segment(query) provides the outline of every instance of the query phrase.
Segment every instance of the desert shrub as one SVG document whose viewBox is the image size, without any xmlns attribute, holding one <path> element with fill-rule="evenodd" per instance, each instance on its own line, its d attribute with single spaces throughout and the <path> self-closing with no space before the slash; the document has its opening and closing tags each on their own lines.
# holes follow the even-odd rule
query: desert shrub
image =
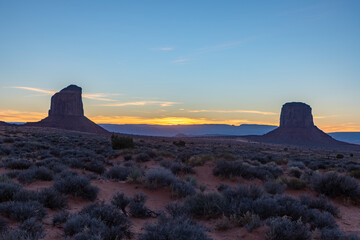
<svg viewBox="0 0 360 240">
<path fill-rule="evenodd" d="M 31 168 L 18 174 L 17 179 L 22 183 L 30 183 L 36 180 L 50 181 L 53 180 L 53 172 L 50 170 L 44 167 L 34 167 L 36 168 Z"/>
<path fill-rule="evenodd" d="M 325 198 L 313 199 L 309 196 L 305 195 L 301 195 L 303 196 L 300 196 L 300 200 L 301 204 L 306 206 L 310 209 L 317 209 L 321 211 L 325 211 L 330 213 L 334 216 L 339 216 L 339 210 L 333 203 L 326 200 Z"/>
<path fill-rule="evenodd" d="M 185 147 L 186 143 L 185 141 L 181 140 L 177 141 L 175 141 L 172 143 L 176 146 L 181 147 Z"/>
<path fill-rule="evenodd" d="M 173 197 L 182 198 L 193 195 L 196 193 L 195 189 L 191 183 L 184 181 L 179 180 L 172 182 L 172 184 L 170 186 L 170 190 L 171 194 Z"/>
<path fill-rule="evenodd" d="M 8 227 L 8 222 L 4 218 L 0 216 L 0 233 L 7 231 Z"/>
<path fill-rule="evenodd" d="M 98 219 L 90 216 L 88 215 L 74 215 L 67 220 L 64 226 L 64 231 L 65 235 L 70 236 L 72 236 L 79 233 L 85 232 L 91 235 L 98 236 L 103 236 L 105 235 L 106 227 L 105 223 Z"/>
<path fill-rule="evenodd" d="M 338 227 L 334 218 L 330 213 L 326 212 L 323 212 L 321 215 L 318 211 L 314 210 L 310 210 L 307 214 L 307 220 L 310 224 L 311 228 L 311 230 L 318 229 L 326 228 L 333 229 Z"/>
<path fill-rule="evenodd" d="M 336 157 L 338 159 L 343 159 L 344 157 L 344 155 L 342 154 L 337 154 Z"/>
<path fill-rule="evenodd" d="M 7 137 L 2 139 L 4 143 L 14 143 L 14 139 L 10 137 Z"/>
<path fill-rule="evenodd" d="M 80 197 L 87 200 L 91 200 L 92 201 L 96 199 L 99 190 L 97 187 L 90 185 L 90 181 L 85 177 L 74 175 L 76 176 L 68 176 L 64 178 L 55 181 L 54 186 L 55 189 L 61 193 L 68 194 L 69 194 L 76 197 Z"/>
<path fill-rule="evenodd" d="M 43 225 L 35 218 L 30 218 L 26 220 L 21 224 L 20 223 L 19 229 L 27 233 L 26 235 L 28 235 L 30 239 L 39 239 L 43 237 L 45 235 L 43 231 Z"/>
<path fill-rule="evenodd" d="M 52 222 L 53 226 L 59 225 L 65 223 L 70 216 L 70 213 L 67 211 L 60 211 L 60 212 L 54 215 L 52 219 Z"/>
<path fill-rule="evenodd" d="M 198 218 L 205 218 L 209 219 L 212 218 L 216 218 L 222 214 L 222 210 L 224 206 L 224 201 L 220 194 L 214 193 L 205 194 L 203 193 L 197 193 L 196 195 L 190 196 L 184 200 L 184 209 L 191 215 Z"/>
<path fill-rule="evenodd" d="M 186 210 L 183 206 L 183 205 L 176 201 L 165 206 L 165 209 L 168 214 L 173 217 L 189 216 L 188 212 Z"/>
<path fill-rule="evenodd" d="M 350 198 L 354 201 L 360 201 L 360 187 L 355 179 L 348 176 L 343 176 L 338 174 L 334 172 L 330 172 L 318 177 L 313 180 L 313 186 L 314 190 L 325 195 L 333 198 L 341 196 Z"/>
<path fill-rule="evenodd" d="M 151 157 L 146 153 L 142 153 L 138 154 L 135 158 L 135 161 L 138 162 L 146 162 L 151 160 Z"/>
<path fill-rule="evenodd" d="M 84 207 L 80 212 L 81 215 L 89 215 L 90 217 L 98 219 L 105 223 L 107 227 L 121 227 L 124 233 L 130 234 L 129 233 L 130 223 L 127 217 L 118 210 L 115 206 L 111 205 L 107 205 L 103 203 L 95 203 Z"/>
<path fill-rule="evenodd" d="M 274 194 L 282 194 L 285 190 L 286 187 L 282 184 L 276 181 L 267 181 L 269 182 L 265 182 L 264 187 L 264 188 L 267 193 Z"/>
<path fill-rule="evenodd" d="M 237 219 L 237 224 L 239 224 L 241 226 L 246 228 L 248 232 L 253 232 L 251 231 L 257 228 L 260 227 L 261 223 L 260 218 L 257 214 L 252 213 L 248 211 L 243 215 L 238 218 Z"/>
<path fill-rule="evenodd" d="M 6 168 L 21 170 L 28 169 L 32 164 L 29 160 L 21 159 L 6 159 L 3 163 Z"/>
<path fill-rule="evenodd" d="M 84 164 L 84 169 L 98 174 L 103 174 L 106 170 L 105 166 L 104 165 L 101 161 L 95 160 L 93 160 L 88 163 L 89 164 Z"/>
<path fill-rule="evenodd" d="M 234 225 L 230 219 L 224 216 L 223 217 L 217 220 L 215 224 L 215 229 L 218 231 L 225 231 L 232 228 Z"/>
<path fill-rule="evenodd" d="M 360 169 L 358 170 L 353 170 L 349 172 L 349 176 L 357 179 L 360 179 Z"/>
<path fill-rule="evenodd" d="M 122 181 L 126 180 L 130 173 L 131 169 L 127 167 L 115 166 L 111 168 L 106 172 L 105 176 L 109 179 L 117 180 Z"/>
<path fill-rule="evenodd" d="M 288 167 L 296 167 L 300 169 L 304 169 L 305 168 L 305 164 L 303 162 L 297 161 L 292 161 L 288 163 Z"/>
<path fill-rule="evenodd" d="M 12 200 L 15 201 L 19 201 L 23 202 L 30 201 L 39 201 L 39 192 L 30 190 L 22 189 L 20 191 L 14 194 Z"/>
<path fill-rule="evenodd" d="M 311 239 L 311 233 L 307 227 L 300 221 L 290 221 L 289 219 L 283 218 L 275 218 L 268 221 L 267 220 L 267 224 L 269 227 L 265 234 L 265 238 L 268 240 L 282 240 L 286 239 L 297 240 L 306 240 Z"/>
<path fill-rule="evenodd" d="M 330 240 L 328 239 L 335 240 L 360 240 L 360 237 L 354 234 L 351 234 L 347 235 L 343 233 L 338 229 L 332 229 L 325 228 L 321 229 L 320 235 L 318 239 L 323 240 Z"/>
<path fill-rule="evenodd" d="M 21 191 L 22 187 L 19 185 L 12 182 L 0 182 L 0 202 L 3 202 L 12 200 L 14 195 L 18 192 Z"/>
<path fill-rule="evenodd" d="M 132 155 L 130 154 L 125 154 L 123 157 L 125 161 L 129 161 L 132 160 Z"/>
<path fill-rule="evenodd" d="M 6 146 L 0 146 L 0 155 L 3 155 L 1 156 L 5 155 L 9 155 L 11 153 L 12 149 L 10 147 Z"/>
<path fill-rule="evenodd" d="M 139 218 L 146 218 L 152 216 L 152 211 L 148 209 L 145 205 L 146 199 L 147 201 L 147 197 L 144 193 L 140 192 L 140 193 L 135 194 L 129 205 L 129 212 L 131 216 Z"/>
<path fill-rule="evenodd" d="M 130 183 L 140 183 L 143 176 L 143 172 L 140 168 L 136 167 L 132 167 L 130 170 L 130 172 L 127 178 L 127 182 Z"/>
<path fill-rule="evenodd" d="M 238 176 L 240 176 L 247 179 L 256 178 L 263 180 L 271 179 L 275 179 L 283 174 L 282 168 L 272 165 L 251 166 L 243 163 L 243 162 L 239 160 L 237 161 L 228 162 L 226 161 L 218 161 L 215 168 L 214 167 L 213 173 L 215 176 L 219 176 L 227 178 Z"/>
<path fill-rule="evenodd" d="M 286 184 L 288 188 L 296 190 L 300 190 L 306 188 L 307 184 L 305 181 L 297 178 L 289 178 L 291 179 L 284 178 L 283 180 L 285 184 Z"/>
<path fill-rule="evenodd" d="M 280 207 L 278 203 L 275 199 L 271 198 L 262 198 L 264 199 L 259 199 L 255 200 L 251 205 L 251 202 L 246 205 L 243 203 L 245 206 L 243 210 L 240 208 L 241 211 L 238 210 L 237 212 L 243 213 L 246 211 L 252 211 L 257 214 L 263 219 L 268 219 L 266 218 L 273 217 L 278 216 L 278 215 L 280 211 Z"/>
<path fill-rule="evenodd" d="M 207 162 L 210 161 L 214 161 L 214 156 L 209 154 L 201 154 L 203 155 L 198 155 L 192 156 L 188 159 L 184 161 L 185 164 L 192 167 L 198 166 L 202 166 L 203 165 Z"/>
<path fill-rule="evenodd" d="M 111 200 L 111 204 L 115 206 L 119 209 L 126 215 L 127 215 L 126 210 L 126 208 L 129 204 L 131 200 L 130 198 L 126 197 L 124 193 L 123 192 L 119 192 L 114 194 Z"/>
<path fill-rule="evenodd" d="M 153 169 L 148 171 L 145 175 L 144 180 L 145 183 L 148 188 L 155 189 L 167 186 L 169 186 L 176 181 L 176 178 L 172 172 L 167 169 L 161 168 L 156 168 L 158 169 Z"/>
<path fill-rule="evenodd" d="M 22 222 L 33 217 L 40 220 L 44 217 L 46 213 L 44 207 L 39 202 L 35 201 L 20 202 L 18 201 L 9 201 L 11 202 L 1 203 L 0 206 L 0 212 L 5 216 L 13 220 Z"/>
<path fill-rule="evenodd" d="M 161 216 L 156 224 L 148 225 L 145 226 L 145 232 L 139 236 L 138 240 L 163 240 L 167 239 L 186 240 L 211 240 L 206 235 L 205 229 L 200 225 L 198 223 L 194 222 L 188 218 L 184 217 L 168 218 L 170 217 Z"/>
<path fill-rule="evenodd" d="M 290 176 L 297 177 L 295 178 L 300 178 L 302 174 L 302 171 L 297 167 L 291 167 L 290 166 L 289 171 Z"/>
<path fill-rule="evenodd" d="M 134 148 L 134 143 L 132 138 L 130 137 L 124 137 L 112 134 L 111 139 L 112 149 L 116 149 L 114 150 L 129 148 Z"/>
<path fill-rule="evenodd" d="M 46 188 L 39 192 L 39 201 L 46 207 L 52 209 L 61 209 L 67 206 L 67 198 L 60 193 L 52 187 L 50 188 Z"/>
<path fill-rule="evenodd" d="M 276 199 L 278 206 L 277 216 L 289 216 L 293 221 L 300 219 L 300 218 L 305 219 L 307 215 L 307 210 L 308 210 L 306 206 L 302 205 L 300 201 L 296 199 L 286 195 L 281 195 L 276 198 Z"/>
</svg>

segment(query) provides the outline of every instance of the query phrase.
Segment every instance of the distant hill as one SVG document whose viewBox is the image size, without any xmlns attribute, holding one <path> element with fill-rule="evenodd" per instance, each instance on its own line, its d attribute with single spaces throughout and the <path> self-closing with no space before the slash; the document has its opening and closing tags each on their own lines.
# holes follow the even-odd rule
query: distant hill
<svg viewBox="0 0 360 240">
<path fill-rule="evenodd" d="M 347 142 L 356 144 L 360 144 L 360 132 L 335 132 L 331 133 L 328 133 L 330 136 L 337 140 Z"/>
<path fill-rule="evenodd" d="M 180 134 L 183 135 L 195 136 L 204 135 L 230 135 L 234 136 L 253 135 L 262 135 L 274 130 L 276 126 L 267 125 L 245 124 L 238 126 L 222 124 L 213 124 L 191 125 L 158 125 L 136 124 L 98 124 L 109 132 L 139 135 L 154 136 L 166 136 L 170 137 L 175 136 Z"/>
</svg>

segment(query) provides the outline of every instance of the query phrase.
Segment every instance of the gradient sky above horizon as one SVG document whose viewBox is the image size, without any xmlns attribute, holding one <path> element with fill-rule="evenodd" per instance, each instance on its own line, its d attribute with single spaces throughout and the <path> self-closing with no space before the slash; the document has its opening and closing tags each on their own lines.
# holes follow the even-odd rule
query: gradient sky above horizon
<svg viewBox="0 0 360 240">
<path fill-rule="evenodd" d="M 85 113 L 89 118 L 98 123 L 198 124 L 207 123 L 223 123 L 237 125 L 245 123 L 270 124 L 277 125 L 282 104 L 292 101 L 305 102 L 312 107 L 316 125 L 327 132 L 338 131 L 360 131 L 360 1 L 355 0 L 323 1 L 114 1 L 12 1 L 0 0 L 0 120 L 13 122 L 38 121 L 47 115 L 51 95 L 72 83 L 82 87 Z"/>
</svg>

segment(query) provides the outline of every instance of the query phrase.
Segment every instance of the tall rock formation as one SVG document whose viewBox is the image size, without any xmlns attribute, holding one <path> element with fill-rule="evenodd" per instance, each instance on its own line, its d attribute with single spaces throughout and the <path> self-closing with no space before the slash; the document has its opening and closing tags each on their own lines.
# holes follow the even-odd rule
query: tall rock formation
<svg viewBox="0 0 360 240">
<path fill-rule="evenodd" d="M 291 102 L 283 105 L 281 112 L 280 121 L 280 126 L 276 129 L 258 138 L 253 139 L 256 140 L 271 143 L 283 144 L 300 145 L 322 147 L 344 147 L 352 145 L 350 144 L 338 141 L 334 139 L 330 136 L 325 133 L 315 126 L 313 121 L 312 110 L 310 106 L 304 103 L 298 102 Z"/>
<path fill-rule="evenodd" d="M 38 122 L 25 124 L 25 126 L 49 127 L 70 130 L 85 132 L 96 133 L 108 133 L 107 131 L 90 120 L 86 116 L 85 118 L 84 113 L 82 99 L 82 89 L 75 85 L 70 85 L 59 92 L 53 95 L 51 99 L 51 104 L 50 109 L 48 113 L 48 117 Z"/>
</svg>

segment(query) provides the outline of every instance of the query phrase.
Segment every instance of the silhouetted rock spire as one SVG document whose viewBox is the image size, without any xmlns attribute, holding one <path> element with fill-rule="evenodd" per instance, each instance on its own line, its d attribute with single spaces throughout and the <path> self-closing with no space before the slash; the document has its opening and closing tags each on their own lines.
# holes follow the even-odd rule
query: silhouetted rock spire
<svg viewBox="0 0 360 240">
<path fill-rule="evenodd" d="M 82 99 L 82 89 L 79 87 L 75 85 L 70 85 L 59 92 L 52 96 L 51 101 L 51 106 L 49 112 L 49 116 L 84 116 L 84 113 Z"/>
<path fill-rule="evenodd" d="M 55 128 L 78 131 L 84 132 L 97 133 L 108 133 L 107 131 L 90 120 L 86 116 L 85 118 L 84 113 L 82 99 L 82 89 L 75 85 L 70 85 L 63 89 L 52 96 L 51 100 L 51 104 L 48 117 L 38 122 L 32 123 L 27 123 L 26 126 L 50 127 Z"/>
<path fill-rule="evenodd" d="M 282 106 L 282 108 L 280 120 L 280 127 L 295 128 L 299 128 L 314 127 L 312 112 L 312 110 L 310 106 L 304 103 L 298 102 L 290 102 L 292 103 L 287 103 Z"/>
</svg>

